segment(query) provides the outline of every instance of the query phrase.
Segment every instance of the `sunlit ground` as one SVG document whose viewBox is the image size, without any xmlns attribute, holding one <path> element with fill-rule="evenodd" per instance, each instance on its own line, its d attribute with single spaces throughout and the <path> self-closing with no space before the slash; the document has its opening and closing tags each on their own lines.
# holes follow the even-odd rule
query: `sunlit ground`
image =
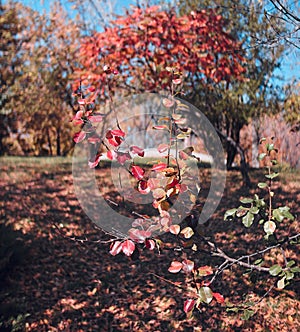
<svg viewBox="0 0 300 332">
<path fill-rule="evenodd" d="M 164 250 L 159 254 L 146 250 L 141 253 L 140 259 L 135 261 L 120 255 L 114 257 L 109 254 L 109 245 L 88 242 L 83 244 L 66 239 L 63 235 L 91 239 L 108 239 L 97 230 L 81 209 L 74 194 L 71 170 L 71 159 L 59 158 L 37 158 L 5 157 L 0 159 L 0 185 L 1 227 L 5 227 L 5 231 L 0 233 L 1 252 L 0 263 L 1 286 L 0 297 L 0 330 L 7 331 L 57 331 L 288 331 L 300 331 L 299 279 L 282 291 L 274 290 L 254 307 L 256 314 L 248 321 L 242 321 L 240 313 L 228 313 L 223 305 L 204 306 L 191 320 L 187 320 L 183 310 L 183 303 L 187 296 L 184 274 L 169 275 L 168 268 L 171 260 L 178 256 L 177 252 Z M 208 226 L 202 228 L 206 236 L 211 236 L 225 252 L 235 255 L 255 251 L 262 245 L 260 230 L 247 230 L 237 223 L 222 221 L 225 209 L 237 206 L 239 197 L 248 195 L 241 185 L 240 173 L 233 171 L 228 174 L 227 185 L 220 205 Z M 226 299 L 234 303 L 244 300 L 257 302 L 270 285 L 271 275 L 257 276 L 257 281 L 243 274 L 244 270 L 234 267 L 225 271 L 222 278 L 214 284 L 214 290 L 223 294 Z M 275 186 L 275 204 L 289 205 L 293 214 L 300 215 L 300 172 L 286 169 Z M 194 253 L 192 258 L 201 265 L 213 265 L 221 262 L 201 253 Z M 110 168 L 97 170 L 98 178 L 103 180 L 103 190 L 109 192 Z M 280 234 L 285 235 L 300 232 L 297 221 L 289 224 L 283 222 Z M 266 261 L 282 260 L 281 252 L 274 248 L 266 257 Z M 289 246 L 285 251 L 288 257 L 297 260 L 300 252 Z M 263 179 L 262 171 L 251 171 L 251 178 L 254 184 Z M 156 277 L 153 273 L 174 282 L 179 282 L 183 289 Z M 206 181 L 207 170 L 203 170 L 203 190 L 207 190 L 209 185 Z"/>
</svg>

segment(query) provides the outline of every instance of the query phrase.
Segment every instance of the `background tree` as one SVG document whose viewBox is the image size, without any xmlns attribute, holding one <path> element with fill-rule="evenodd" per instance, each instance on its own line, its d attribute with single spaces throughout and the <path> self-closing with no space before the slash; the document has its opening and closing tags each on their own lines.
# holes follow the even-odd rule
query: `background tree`
<svg viewBox="0 0 300 332">
<path fill-rule="evenodd" d="M 6 105 L 2 105 L 2 112 L 6 114 L 6 120 L 11 119 L 17 126 L 11 139 L 12 143 L 18 142 L 23 153 L 58 155 L 66 154 L 73 147 L 69 139 L 71 128 L 69 121 L 72 117 L 70 77 L 73 71 L 72 67 L 75 61 L 75 57 L 80 30 L 76 24 L 69 19 L 59 4 L 54 4 L 49 15 L 41 15 L 23 6 L 16 4 L 7 5 L 7 10 L 13 10 L 17 7 L 20 11 L 16 13 L 17 18 L 23 22 L 23 27 L 20 31 L 21 35 L 28 35 L 33 36 L 24 42 L 16 54 L 19 59 L 18 75 L 14 75 L 14 81 L 8 84 L 9 98 L 6 98 Z M 15 67 L 11 61 L 7 66 L 8 70 Z"/>
<path fill-rule="evenodd" d="M 244 66 L 246 70 L 246 79 L 242 81 L 237 80 L 215 83 L 206 82 L 205 86 L 200 84 L 189 97 L 209 118 L 217 129 L 225 143 L 227 154 L 227 168 L 231 168 L 236 154 L 239 152 L 242 163 L 244 159 L 244 152 L 240 145 L 240 134 L 242 127 L 252 121 L 254 127 L 258 118 L 263 114 L 270 114 L 279 111 L 278 103 L 280 98 L 279 87 L 274 84 L 274 70 L 280 67 L 281 57 L 285 47 L 280 43 L 272 43 L 278 34 L 271 28 L 276 24 L 278 32 L 285 30 L 282 22 L 278 17 L 265 15 L 263 4 L 259 2 L 239 0 L 235 1 L 220 0 L 199 2 L 189 1 L 180 1 L 181 14 L 193 10 L 200 10 L 204 8 L 213 8 L 225 18 L 231 34 L 241 43 L 241 47 L 234 51 L 243 55 L 246 59 Z M 249 180 L 245 172 L 244 179 L 248 185 Z M 258 146 L 258 138 L 254 138 L 254 144 Z M 205 88 L 211 84 L 211 89 Z"/>
<path fill-rule="evenodd" d="M 8 106 L 13 97 L 12 87 L 18 78 L 22 75 L 22 71 L 21 67 L 23 63 L 23 59 L 24 53 L 23 48 L 25 43 L 32 41 L 35 37 L 35 33 L 32 31 L 28 31 L 28 26 L 25 17 L 32 12 L 30 9 L 26 8 L 20 4 L 16 3 L 12 5 L 0 5 L 0 12 L 1 16 L 0 25 L 0 78 L 1 82 L 0 87 L 0 92 L 1 124 L 2 122 L 0 137 L 0 154 L 7 152 L 7 148 L 3 145 L 3 139 L 11 135 L 16 128 L 16 122 L 17 118 L 15 110 Z M 20 16 L 20 12 L 23 12 L 23 17 Z"/>
<path fill-rule="evenodd" d="M 284 115 L 285 119 L 289 124 L 293 126 L 295 131 L 299 130 L 298 128 L 300 125 L 300 83 L 296 84 L 287 86 L 286 91 L 287 98 L 286 99 L 284 105 Z"/>
</svg>

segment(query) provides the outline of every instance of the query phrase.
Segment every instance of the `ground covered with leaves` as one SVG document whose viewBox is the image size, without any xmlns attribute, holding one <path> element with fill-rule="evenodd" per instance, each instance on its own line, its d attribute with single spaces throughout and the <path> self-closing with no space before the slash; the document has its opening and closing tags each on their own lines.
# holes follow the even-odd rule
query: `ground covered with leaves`
<svg viewBox="0 0 300 332">
<path fill-rule="evenodd" d="M 203 305 L 202 309 L 191 319 L 187 319 L 182 304 L 187 297 L 184 274 L 171 275 L 168 270 L 171 261 L 179 255 L 177 251 L 162 249 L 160 254 L 147 250 L 141 252 L 139 259 L 133 260 L 123 255 L 111 256 L 109 252 L 109 244 L 98 244 L 90 241 L 82 243 L 69 240 L 67 236 L 90 240 L 107 239 L 106 235 L 97 230 L 80 207 L 74 193 L 71 160 L 60 158 L 7 158 L 0 159 L 0 277 L 0 331 L 183 331 L 300 331 L 299 277 L 283 290 L 273 289 L 267 297 L 261 298 L 269 288 L 272 277 L 268 274 L 254 275 L 244 274 L 245 270 L 234 266 L 229 270 L 224 271 L 223 276 L 214 285 L 214 290 L 223 294 L 226 300 L 224 304 Z M 219 208 L 202 231 L 206 236 L 212 238 L 226 252 L 235 257 L 262 248 L 265 244 L 260 240 L 262 233 L 256 230 L 246 229 L 238 223 L 222 221 L 225 210 L 237 206 L 239 198 L 249 193 L 243 188 L 240 173 L 233 171 L 227 174 L 227 185 Z M 300 174 L 295 171 L 284 172 L 275 184 L 276 188 L 275 204 L 288 205 L 294 215 L 300 215 Z M 226 302 L 236 304 L 244 300 L 256 303 L 254 316 L 245 321 L 240 313 L 226 312 Z M 110 168 L 97 170 L 100 185 L 109 193 Z M 206 253 L 194 253 L 192 257 L 202 265 L 209 265 L 213 267 L 221 261 L 211 259 Z M 281 235 L 289 235 L 299 231 L 296 221 L 282 225 Z M 277 259 L 282 260 L 280 251 L 274 249 L 264 258 L 271 262 Z M 286 247 L 286 256 L 297 261 L 299 254 L 294 247 Z M 250 175 L 254 184 L 262 180 L 263 171 L 252 171 Z M 207 170 L 203 170 L 202 187 L 205 192 L 209 186 L 206 174 Z M 257 189 L 251 189 L 252 194 Z"/>
</svg>

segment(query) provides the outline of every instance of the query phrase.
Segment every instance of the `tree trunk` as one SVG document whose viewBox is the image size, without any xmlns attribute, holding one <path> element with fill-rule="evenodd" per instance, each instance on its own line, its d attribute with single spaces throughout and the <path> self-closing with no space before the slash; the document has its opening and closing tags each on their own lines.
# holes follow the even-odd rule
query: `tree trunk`
<svg viewBox="0 0 300 332">
<path fill-rule="evenodd" d="M 231 137 L 227 136 L 220 131 L 221 130 L 216 129 L 217 133 L 221 136 L 222 139 L 226 141 L 226 143 L 231 145 L 232 147 L 236 149 L 237 152 L 240 156 L 241 161 L 240 162 L 240 170 L 242 175 L 243 181 L 244 186 L 249 187 L 251 187 L 251 183 L 250 178 L 248 172 L 248 165 L 247 165 L 245 156 L 244 151 L 240 146 L 239 144 L 234 141 Z"/>
<path fill-rule="evenodd" d="M 53 155 L 52 146 L 51 139 L 50 135 L 49 128 L 47 128 L 47 137 L 49 148 L 49 152 L 52 157 Z"/>
<path fill-rule="evenodd" d="M 237 153 L 237 150 L 235 146 L 228 142 L 227 141 L 226 147 L 227 157 L 226 166 L 227 170 L 230 170 L 232 167 L 234 160 L 235 157 Z"/>
<path fill-rule="evenodd" d="M 56 154 L 57 156 L 61 156 L 61 141 L 60 132 L 60 128 L 56 128 Z"/>
</svg>

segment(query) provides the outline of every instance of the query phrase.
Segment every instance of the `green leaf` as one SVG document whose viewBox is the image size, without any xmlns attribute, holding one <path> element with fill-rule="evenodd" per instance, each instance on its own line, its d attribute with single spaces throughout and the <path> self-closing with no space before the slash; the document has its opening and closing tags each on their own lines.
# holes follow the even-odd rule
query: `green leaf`
<svg viewBox="0 0 300 332">
<path fill-rule="evenodd" d="M 287 206 L 282 206 L 278 208 L 281 212 L 286 212 L 290 210 L 291 209 Z"/>
<path fill-rule="evenodd" d="M 212 301 L 213 297 L 213 295 L 211 289 L 208 287 L 204 286 L 199 289 L 199 293 L 198 294 L 201 299 L 201 301 L 208 304 Z"/>
<path fill-rule="evenodd" d="M 251 306 L 255 305 L 255 302 L 253 301 L 246 301 L 245 303 L 244 301 L 244 306 L 250 307 Z"/>
<path fill-rule="evenodd" d="M 265 204 L 263 197 L 261 200 L 258 195 L 255 194 L 254 196 L 254 200 L 255 204 L 258 208 L 266 206 L 266 202 Z"/>
<path fill-rule="evenodd" d="M 225 220 L 229 217 L 233 218 L 234 217 L 237 210 L 236 208 L 232 208 L 234 209 L 227 210 L 224 215 L 224 220 Z"/>
<path fill-rule="evenodd" d="M 285 287 L 285 277 L 286 279 L 285 275 L 284 277 L 277 281 L 277 288 L 282 289 Z"/>
<path fill-rule="evenodd" d="M 285 217 L 284 217 L 279 209 L 275 209 L 272 211 L 272 215 L 275 220 L 279 222 L 283 221 Z"/>
<path fill-rule="evenodd" d="M 294 267 L 290 269 L 291 272 L 296 273 L 300 273 L 300 267 L 296 266 L 298 267 Z"/>
<path fill-rule="evenodd" d="M 269 143 L 265 145 L 267 146 L 266 147 L 267 151 L 269 151 L 269 152 L 274 150 L 274 144 L 273 143 Z"/>
<path fill-rule="evenodd" d="M 250 210 L 249 211 L 253 214 L 258 214 L 259 212 L 259 208 L 255 206 L 255 207 L 250 208 Z"/>
<path fill-rule="evenodd" d="M 257 259 L 254 263 L 254 265 L 261 265 L 259 264 L 263 263 L 263 259 Z"/>
<path fill-rule="evenodd" d="M 253 202 L 253 199 L 249 198 L 242 198 L 244 199 L 240 199 L 240 202 L 244 204 L 248 204 Z"/>
<path fill-rule="evenodd" d="M 263 160 L 266 156 L 268 154 L 264 153 L 260 153 L 258 157 L 258 160 Z"/>
<path fill-rule="evenodd" d="M 255 311 L 249 309 L 245 309 L 241 317 L 242 320 L 249 320 L 255 313 Z"/>
<path fill-rule="evenodd" d="M 272 266 L 271 266 L 269 270 L 269 273 L 273 276 L 277 276 L 280 272 L 281 274 L 282 268 L 280 265 L 276 264 Z"/>
<path fill-rule="evenodd" d="M 289 212 L 289 207 L 285 206 L 284 207 L 280 207 L 276 209 L 273 210 L 272 214 L 273 218 L 280 222 L 284 220 L 285 218 L 290 220 L 294 220 L 294 216 Z"/>
<path fill-rule="evenodd" d="M 259 184 L 258 182 L 258 187 L 262 189 L 268 186 L 268 184 L 264 182 L 260 182 Z"/>
<path fill-rule="evenodd" d="M 294 273 L 289 271 L 286 271 L 286 280 L 290 280 L 294 278 Z"/>
<path fill-rule="evenodd" d="M 275 222 L 271 221 L 268 221 L 264 223 L 264 230 L 267 235 L 269 235 L 273 234 L 276 229 L 276 225 Z"/>
<path fill-rule="evenodd" d="M 284 213 L 284 216 L 288 219 L 292 221 L 296 218 L 291 214 L 291 213 L 287 211 L 287 212 Z"/>
<path fill-rule="evenodd" d="M 250 227 L 252 224 L 254 220 L 254 215 L 250 212 L 249 212 L 242 218 L 242 222 L 245 226 L 246 227 Z"/>
<path fill-rule="evenodd" d="M 290 260 L 287 264 L 287 266 L 286 264 L 287 268 L 289 268 L 295 264 L 295 261 L 294 260 Z"/>
<path fill-rule="evenodd" d="M 237 313 L 239 310 L 239 308 L 237 307 L 229 307 L 225 309 L 227 310 L 225 311 L 229 312 L 233 312 Z"/>
<path fill-rule="evenodd" d="M 280 173 L 274 172 L 270 174 L 266 174 L 265 177 L 269 179 L 273 179 L 277 177 L 279 174 Z"/>
</svg>

